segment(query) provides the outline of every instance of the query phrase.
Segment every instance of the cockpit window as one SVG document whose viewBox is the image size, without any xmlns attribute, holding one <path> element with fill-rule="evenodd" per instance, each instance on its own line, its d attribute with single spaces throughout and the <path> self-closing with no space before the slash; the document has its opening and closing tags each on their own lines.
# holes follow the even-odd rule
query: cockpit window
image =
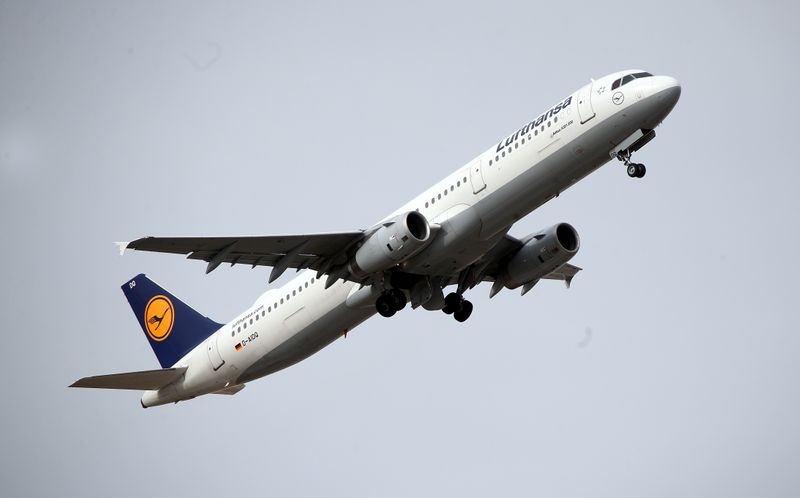
<svg viewBox="0 0 800 498">
<path fill-rule="evenodd" d="M 627 75 L 622 78 L 616 80 L 612 85 L 611 89 L 613 90 L 617 88 L 626 84 L 635 79 L 649 77 L 654 76 L 648 72 L 641 72 L 639 73 L 635 73 Z"/>
</svg>

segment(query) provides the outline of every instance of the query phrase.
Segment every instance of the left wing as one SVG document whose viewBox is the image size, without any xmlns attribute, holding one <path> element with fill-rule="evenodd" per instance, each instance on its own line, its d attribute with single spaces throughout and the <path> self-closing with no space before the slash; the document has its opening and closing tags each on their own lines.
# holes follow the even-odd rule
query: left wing
<svg viewBox="0 0 800 498">
<path fill-rule="evenodd" d="M 460 292 L 473 287 L 484 281 L 495 282 L 489 294 L 491 298 L 503 288 L 502 281 L 498 280 L 501 276 L 503 269 L 509 258 L 515 254 L 530 238 L 521 240 L 506 234 L 493 248 L 477 261 L 461 271 L 458 275 L 446 276 L 441 279 L 448 284 L 457 284 Z M 572 280 L 581 268 L 566 263 L 540 278 L 552 280 L 561 280 L 569 287 Z M 522 286 L 522 294 L 527 293 L 539 280 L 535 280 Z"/>
<path fill-rule="evenodd" d="M 239 264 L 248 264 L 252 266 L 273 266 L 269 281 L 275 280 L 288 268 L 302 269 L 309 268 L 316 270 L 321 274 L 327 273 L 338 265 L 346 263 L 348 249 L 364 238 L 366 231 L 352 231 L 347 232 L 265 236 L 225 237 L 146 237 L 126 243 L 118 243 L 121 254 L 125 249 L 182 254 L 186 254 L 189 259 L 202 260 L 208 262 L 206 273 L 211 272 L 222 263 Z M 339 275 L 344 279 L 348 275 Z"/>
</svg>

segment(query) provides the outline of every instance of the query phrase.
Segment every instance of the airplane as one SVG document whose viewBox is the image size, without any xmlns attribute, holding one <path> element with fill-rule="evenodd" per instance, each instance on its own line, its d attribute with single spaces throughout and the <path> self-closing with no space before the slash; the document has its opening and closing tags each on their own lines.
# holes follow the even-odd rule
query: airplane
<svg viewBox="0 0 800 498">
<path fill-rule="evenodd" d="M 490 297 L 505 289 L 520 289 L 523 296 L 542 279 L 570 282 L 581 269 L 569 263 L 581 247 L 579 235 L 570 224 L 562 222 L 518 239 L 508 233 L 514 223 L 606 163 L 619 159 L 631 178 L 642 178 L 646 171 L 644 164 L 632 162 L 632 155 L 655 137 L 655 128 L 669 115 L 680 97 L 681 87 L 676 79 L 639 70 L 625 70 L 596 79 L 557 102 L 476 157 L 368 229 L 330 233 L 229 237 L 147 237 L 118 245 L 121 254 L 128 250 L 171 253 L 206 262 L 207 274 L 222 264 L 272 267 L 269 284 L 291 267 L 299 273 L 280 288 L 268 289 L 253 305 L 225 325 L 206 318 L 141 273 L 121 285 L 162 369 L 85 377 L 69 387 L 143 390 L 142 408 L 178 402 L 210 393 L 235 395 L 249 382 L 288 367 L 316 353 L 375 314 L 390 317 L 410 304 L 412 309 L 439 310 L 464 323 L 473 312 L 473 305 L 463 294 L 483 282 L 491 282 Z"/>
</svg>

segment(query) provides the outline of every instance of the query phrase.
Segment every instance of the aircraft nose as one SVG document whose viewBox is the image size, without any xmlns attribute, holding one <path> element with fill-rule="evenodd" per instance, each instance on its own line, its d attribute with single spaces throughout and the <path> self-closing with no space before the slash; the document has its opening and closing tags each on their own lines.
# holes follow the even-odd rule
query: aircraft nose
<svg viewBox="0 0 800 498">
<path fill-rule="evenodd" d="M 669 76 L 660 76 L 659 79 L 658 86 L 660 87 L 657 93 L 659 97 L 665 104 L 671 108 L 676 104 L 681 94 L 681 86 L 677 79 Z"/>
</svg>

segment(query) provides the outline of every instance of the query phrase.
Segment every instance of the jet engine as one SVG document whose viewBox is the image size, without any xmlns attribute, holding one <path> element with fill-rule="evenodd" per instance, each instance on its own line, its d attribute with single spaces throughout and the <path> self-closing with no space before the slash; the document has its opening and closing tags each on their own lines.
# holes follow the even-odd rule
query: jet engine
<svg viewBox="0 0 800 498">
<path fill-rule="evenodd" d="M 505 286 L 512 289 L 541 278 L 566 263 L 578 252 L 580 241 L 578 234 L 572 226 L 566 223 L 559 223 L 537 234 L 527 237 L 528 241 L 513 255 L 506 265 L 504 280 Z"/>
<path fill-rule="evenodd" d="M 349 265 L 349 269 L 352 274 L 362 276 L 386 270 L 402 262 L 425 248 L 432 240 L 430 226 L 425 216 L 416 211 L 410 211 L 395 217 L 383 223 L 357 250 Z"/>
</svg>

